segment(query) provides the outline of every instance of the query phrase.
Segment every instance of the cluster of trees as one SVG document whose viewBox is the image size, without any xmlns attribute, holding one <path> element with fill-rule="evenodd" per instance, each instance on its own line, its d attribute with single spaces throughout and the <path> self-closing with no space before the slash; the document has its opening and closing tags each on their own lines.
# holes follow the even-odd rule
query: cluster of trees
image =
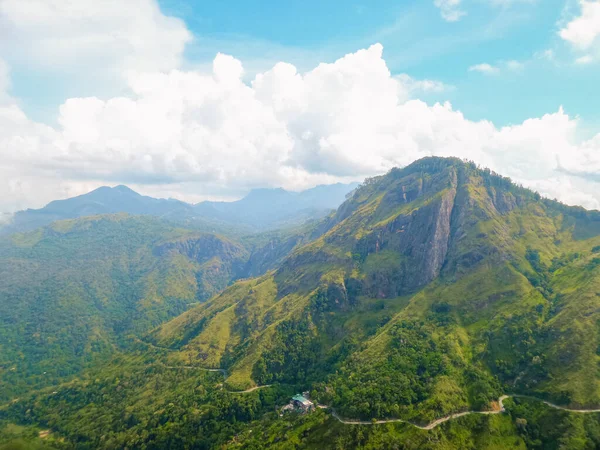
<svg viewBox="0 0 600 450">
<path fill-rule="evenodd" d="M 527 248 L 525 256 L 534 270 L 534 272 L 527 272 L 526 276 L 532 285 L 538 289 L 546 299 L 551 299 L 553 294 L 553 290 L 550 285 L 550 274 L 548 268 L 541 260 L 540 255 L 538 250 Z"/>
<path fill-rule="evenodd" d="M 314 327 L 308 320 L 304 319 L 300 321 L 285 321 L 278 325 L 272 337 L 269 350 L 263 353 L 253 367 L 253 379 L 259 384 L 285 383 L 292 384 L 305 382 L 312 377 L 323 360 L 323 348 L 320 341 L 316 335 Z"/>
<path fill-rule="evenodd" d="M 491 357 L 496 357 L 492 364 L 495 372 L 502 381 L 514 387 L 521 387 L 519 381 L 524 382 L 531 379 L 541 382 L 547 378 L 549 373 L 545 363 L 547 357 L 541 350 L 546 331 L 543 321 L 539 321 L 539 311 L 532 311 L 527 314 L 518 315 L 508 319 L 502 329 L 494 334 L 490 333 L 487 352 Z"/>
<path fill-rule="evenodd" d="M 381 352 L 385 357 L 375 354 L 368 357 L 352 359 L 342 366 L 338 373 L 330 379 L 333 394 L 331 399 L 342 415 L 354 418 L 364 418 L 409 417 L 415 414 L 414 406 L 426 400 L 432 395 L 435 379 L 448 373 L 449 368 L 442 349 L 423 322 L 402 321 L 390 331 L 391 339 L 386 350 Z"/>
<path fill-rule="evenodd" d="M 251 427 L 252 431 L 246 430 L 229 446 L 234 449 L 256 450 L 265 448 L 282 449 L 292 448 L 301 449 L 318 448 L 378 450 L 383 449 L 426 450 L 456 449 L 469 450 L 510 448 L 540 450 L 586 450 L 600 447 L 600 425 L 596 417 L 590 415 L 572 414 L 549 408 L 539 402 L 519 399 L 514 400 L 508 399 L 505 403 L 508 414 L 492 415 L 471 415 L 450 421 L 432 430 L 423 431 L 404 424 L 395 424 L 364 426 L 350 426 L 341 424 L 325 412 L 321 412 L 280 420 L 274 415 L 269 415 L 259 422 L 254 422 Z"/>
<path fill-rule="evenodd" d="M 16 402 L 0 413 L 0 420 L 16 422 L 26 425 L 35 424 L 51 430 L 54 435 L 64 438 L 63 448 L 92 449 L 135 448 L 157 449 L 168 448 L 185 448 L 208 449 L 226 443 L 249 422 L 260 418 L 265 412 L 273 411 L 276 405 L 281 405 L 289 399 L 290 392 L 274 388 L 242 395 L 230 393 L 222 389 L 222 374 L 196 370 L 170 369 L 161 364 L 138 359 L 129 363 L 120 361 L 119 370 L 110 365 L 105 371 L 91 375 L 91 379 L 57 388 L 55 395 L 37 394 L 29 399 Z"/>
<path fill-rule="evenodd" d="M 516 432 L 524 441 L 528 449 L 548 449 L 552 450 L 569 449 L 585 450 L 595 448 L 600 448 L 600 423 L 597 416 L 591 415 L 575 414 L 550 408 L 537 401 L 517 398 L 507 401 L 507 410 L 515 427 Z"/>
</svg>

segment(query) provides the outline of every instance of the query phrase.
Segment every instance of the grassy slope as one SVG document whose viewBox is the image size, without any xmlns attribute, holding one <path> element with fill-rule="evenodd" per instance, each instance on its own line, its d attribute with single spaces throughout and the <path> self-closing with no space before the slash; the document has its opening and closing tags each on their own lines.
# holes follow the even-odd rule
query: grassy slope
<svg viewBox="0 0 600 450">
<path fill-rule="evenodd" d="M 481 401 L 503 391 L 529 392 L 575 406 L 600 404 L 598 365 L 597 293 L 598 267 L 593 266 L 591 249 L 600 243 L 594 219 L 558 204 L 540 200 L 533 193 L 510 185 L 505 180 L 454 161 L 436 168 L 411 167 L 371 181 L 339 209 L 325 235 L 292 253 L 277 271 L 257 281 L 248 281 L 225 292 L 215 303 L 223 302 L 221 312 L 202 306 L 158 330 L 155 335 L 174 348 L 183 345 L 177 357 L 193 363 L 230 367 L 230 383 L 242 388 L 256 384 L 249 366 L 273 351 L 274 334 L 282 322 L 310 321 L 323 358 L 338 354 L 337 362 L 327 369 L 330 374 L 337 370 L 354 371 L 386 363 L 397 324 L 425 321 L 425 332 L 436 348 L 443 349 L 443 370 L 426 383 L 425 396 L 397 414 L 411 416 L 416 409 L 423 420 L 469 406 L 486 407 Z M 407 292 L 389 281 L 401 273 L 398 284 L 407 283 L 402 274 L 419 275 L 410 269 L 423 263 L 416 252 L 397 237 L 404 229 L 393 229 L 406 218 L 437 214 L 447 198 L 454 198 L 449 246 L 439 277 Z M 321 372 L 320 379 L 306 380 L 332 386 L 339 384 L 339 377 Z M 488 384 L 482 392 L 472 390 L 474 372 Z M 322 291 L 327 305 L 315 310 L 315 299 Z M 197 335 L 182 341 L 177 337 L 196 327 Z M 542 262 L 534 267 L 529 259 L 533 250 Z M 557 270 L 552 261 L 568 261 Z M 356 295 L 349 293 L 357 283 L 361 287 Z M 387 411 L 370 406 L 363 411 Z M 343 408 L 343 395 L 334 398 Z M 374 385 L 387 382 L 374 378 Z"/>
<path fill-rule="evenodd" d="M 261 277 L 238 282 L 208 303 L 199 305 L 153 331 L 147 339 L 157 346 L 165 348 L 168 364 L 228 368 L 227 386 L 237 388 L 273 382 L 311 389 L 311 395 L 349 417 L 401 417 L 424 422 L 456 410 L 489 408 L 500 393 L 514 391 L 529 393 L 573 406 L 598 404 L 598 265 L 600 228 L 594 215 L 546 201 L 495 176 L 459 162 L 433 159 L 370 181 L 325 223 L 323 236 L 297 249 L 276 270 Z M 396 448 L 400 441 L 405 448 L 564 448 L 587 449 L 600 444 L 600 431 L 597 416 L 574 415 L 550 410 L 537 402 L 508 401 L 509 416 L 468 416 L 426 433 L 401 424 L 369 427 L 345 426 L 320 412 L 303 418 L 280 419 L 269 415 L 220 437 L 233 448 L 264 448 L 266 443 L 275 448 Z M 195 422 L 184 407 L 167 436 L 176 434 L 185 441 L 198 433 L 189 434 Z M 65 412 L 61 427 L 76 427 L 81 409 L 87 404 L 88 387 L 80 386 L 81 405 Z M 145 433 L 134 425 L 125 427 L 121 440 L 133 432 L 133 442 Z M 164 395 L 179 402 L 177 383 L 167 387 Z M 150 406 L 126 400 L 132 413 Z M 452 203 L 446 237 L 443 212 Z M 98 410 L 94 414 L 118 420 L 115 413 Z M 442 254 L 443 260 L 435 271 L 430 263 Z M 446 252 L 435 252 L 447 242 Z M 106 370 L 119 370 L 119 362 Z M 94 426 L 85 435 L 96 434 Z M 116 394 L 106 391 L 109 400 Z"/>
</svg>

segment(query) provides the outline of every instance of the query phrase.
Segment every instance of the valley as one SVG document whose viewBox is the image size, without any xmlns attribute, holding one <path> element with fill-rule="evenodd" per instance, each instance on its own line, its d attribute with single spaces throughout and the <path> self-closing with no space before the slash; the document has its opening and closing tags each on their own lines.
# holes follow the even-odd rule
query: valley
<svg viewBox="0 0 600 450">
<path fill-rule="evenodd" d="M 28 441 L 51 448 L 425 448 L 437 449 L 524 448 L 588 449 L 600 445 L 600 309 L 600 213 L 547 200 L 476 164 L 453 158 L 426 158 L 362 183 L 335 211 L 288 228 L 247 233 L 225 229 L 220 233 L 149 215 L 105 214 L 58 221 L 31 231 L 7 234 L 0 242 L 0 355 L 0 426 L 51 430 L 50 437 Z M 276 412 L 294 393 L 306 391 L 319 408 L 311 414 L 280 417 Z"/>
</svg>

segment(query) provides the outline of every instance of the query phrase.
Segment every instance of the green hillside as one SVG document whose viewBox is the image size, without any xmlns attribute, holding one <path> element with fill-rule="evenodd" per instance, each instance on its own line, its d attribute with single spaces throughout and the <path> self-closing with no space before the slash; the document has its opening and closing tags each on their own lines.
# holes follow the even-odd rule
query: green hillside
<svg viewBox="0 0 600 450">
<path fill-rule="evenodd" d="M 177 362 L 229 369 L 228 385 L 239 388 L 268 383 L 301 383 L 324 402 L 335 405 L 346 417 L 369 418 L 403 417 L 425 422 L 457 410 L 488 408 L 501 392 L 525 392 L 575 407 L 600 404 L 598 303 L 600 276 L 600 219 L 598 214 L 547 201 L 499 176 L 458 160 L 430 158 L 366 182 L 328 221 L 326 234 L 295 251 L 277 269 L 260 278 L 238 283 L 207 304 L 196 307 L 156 330 L 149 337 L 154 343 L 179 350 L 170 357 Z"/>
<path fill-rule="evenodd" d="M 226 287 L 238 274 L 248 257 L 247 251 L 240 245 L 218 236 L 175 228 L 154 218 L 122 215 L 109 215 L 57 222 L 46 228 L 23 234 L 17 234 L 0 239 L 0 374 L 0 399 L 5 400 L 34 386 L 51 384 L 104 356 L 111 354 L 131 334 L 140 335 L 168 319 L 174 317 Z"/>
<path fill-rule="evenodd" d="M 555 449 L 591 449 L 600 447 L 600 414 L 576 414 L 550 407 L 539 398 L 573 409 L 600 408 L 600 214 L 550 201 L 493 173 L 457 159 L 427 158 L 365 182 L 331 217 L 295 232 L 246 237 L 244 247 L 220 237 L 176 229 L 154 220 L 116 216 L 61 223 L 41 232 L 16 236 L 0 248 L 21 280 L 2 276 L 2 296 L 11 299 L 1 317 L 6 340 L 12 364 L 3 363 L 3 380 L 18 384 L 10 369 L 16 357 L 29 362 L 27 384 L 53 364 L 39 356 L 43 348 L 56 351 L 55 334 L 80 351 L 63 357 L 80 365 L 89 354 L 119 344 L 118 336 L 132 336 L 130 343 L 100 366 L 89 366 L 73 380 L 31 392 L 0 407 L 0 443 L 3 428 L 27 427 L 24 435 L 47 427 L 55 437 L 44 442 L 56 448 L 258 448 Z M 373 424 L 372 420 L 400 419 L 423 425 L 460 411 L 500 411 L 499 397 L 504 394 L 524 394 L 535 398 L 505 399 L 506 414 L 464 415 L 426 431 L 406 423 Z M 306 415 L 278 415 L 292 394 L 305 391 L 315 403 L 329 406 Z M 16 319 L 29 313 L 38 324 L 52 298 L 52 333 L 37 335 Z M 45 279 L 33 263 L 51 255 L 42 266 Z M 342 424 L 338 417 L 367 424 Z M 129 296 L 110 296 L 107 291 L 127 292 Z M 51 293 L 40 301 L 35 292 Z M 225 369 L 223 374 L 202 369 Z"/>
</svg>

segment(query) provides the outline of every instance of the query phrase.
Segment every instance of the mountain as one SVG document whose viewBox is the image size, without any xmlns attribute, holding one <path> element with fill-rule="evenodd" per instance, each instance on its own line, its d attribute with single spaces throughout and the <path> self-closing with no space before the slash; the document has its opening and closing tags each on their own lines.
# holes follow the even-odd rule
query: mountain
<svg viewBox="0 0 600 450">
<path fill-rule="evenodd" d="M 45 389 L 32 389 L 0 408 L 0 439 L 18 424 L 33 435 L 49 429 L 53 448 L 205 448 L 526 449 L 591 449 L 600 447 L 600 420 L 597 414 L 574 414 L 540 402 L 544 400 L 569 409 L 600 407 L 600 353 L 600 213 L 549 201 L 488 170 L 454 158 L 426 158 L 363 183 L 333 214 L 293 232 L 272 232 L 245 238 L 242 248 L 223 238 L 215 247 L 224 265 L 243 277 L 206 301 L 197 297 L 198 289 L 182 288 L 200 268 L 194 231 L 177 229 L 158 233 L 131 231 L 127 245 L 106 248 L 118 258 L 84 256 L 94 236 L 102 243 L 114 240 L 95 232 L 73 236 L 71 252 L 65 252 L 76 299 L 86 292 L 77 284 L 113 260 L 103 279 L 119 284 L 123 273 L 137 275 L 135 287 L 151 286 L 163 302 L 184 299 L 195 304 L 169 321 L 137 327 L 137 320 L 124 322 L 134 344 L 122 347 L 101 365 L 87 367 L 78 377 Z M 24 314 L 36 323 L 49 311 L 35 309 L 44 299 L 45 286 L 16 314 L 5 320 L 30 282 L 26 274 L 35 273 L 34 263 L 49 252 L 37 233 L 14 235 L 6 253 L 22 275 L 14 281 L 11 307 L 0 313 L 3 328 L 13 361 L 36 353 L 34 346 L 12 345 L 15 339 L 34 342 L 36 331 L 18 319 Z M 280 409 L 293 394 L 306 391 L 314 402 L 329 407 L 304 415 L 280 415 Z M 55 224 L 43 233 L 60 233 L 61 227 L 94 230 L 96 221 L 122 220 L 103 217 Z M 21 371 L 7 378 L 12 364 L 4 363 L 3 381 L 31 383 L 31 373 Z M 450 416 L 465 411 L 499 412 L 498 398 L 505 394 L 528 395 L 504 400 L 505 413 Z M 59 235 L 53 245 L 61 255 L 69 247 Z M 417 429 L 440 418 L 450 418 L 433 429 Z M 72 290 L 70 285 L 51 304 L 60 305 Z M 36 253 L 19 259 L 11 255 L 37 247 Z M 168 275 L 155 274 L 164 257 Z M 167 286 L 178 286 L 176 295 L 163 293 Z M 410 422 L 375 423 L 379 419 L 399 419 Z M 87 291 L 103 284 L 88 282 Z M 0 280 L 15 278 L 3 273 Z"/>
<path fill-rule="evenodd" d="M 167 223 L 151 217 L 116 214 L 61 221 L 35 231 L 0 238 L 0 380 L 3 385 L 11 387 L 1 390 L 1 400 L 36 383 L 47 385 L 62 377 L 76 373 L 88 363 L 113 353 L 128 335 L 141 335 L 160 323 L 181 313 L 193 304 L 205 301 L 241 275 L 250 254 L 242 245 L 221 236 L 176 228 Z M 27 385 L 21 383 L 26 377 Z"/>
<path fill-rule="evenodd" d="M 172 348 L 171 362 L 228 369 L 227 385 L 239 389 L 273 382 L 298 384 L 313 390 L 317 400 L 334 405 L 344 417 L 367 418 L 397 417 L 426 422 L 458 410 L 488 408 L 504 391 L 525 393 L 573 407 L 600 405 L 599 349 L 600 243 L 600 214 L 549 201 L 489 171 L 455 159 L 428 158 L 366 182 L 326 222 L 324 235 L 292 252 L 276 270 L 261 277 L 236 283 L 210 302 L 194 308 L 153 331 L 150 337 L 155 344 Z"/>
<path fill-rule="evenodd" d="M 109 187 L 101 187 L 86 194 L 63 200 L 52 201 L 42 209 L 31 209 L 17 212 L 8 226 L 4 228 L 3 233 L 17 231 L 28 231 L 51 223 L 58 220 L 113 213 L 143 214 L 157 216 L 184 216 L 191 215 L 192 206 L 176 200 L 156 199 L 139 194 L 127 187 L 121 185 L 113 188 Z"/>
<path fill-rule="evenodd" d="M 212 233 L 177 227 L 173 223 L 150 216 L 136 216 L 121 213 L 62 220 L 26 233 L 15 233 L 0 237 L 0 383 L 7 383 L 12 388 L 1 390 L 0 399 L 39 385 L 48 385 L 66 376 L 77 374 L 85 367 L 122 350 L 132 336 L 142 336 L 152 328 L 219 293 L 235 280 L 263 274 L 274 267 L 293 250 L 315 233 L 315 225 L 307 225 L 301 228 L 257 234 L 236 240 Z"/>
<path fill-rule="evenodd" d="M 281 189 L 254 189 L 244 198 L 235 202 L 202 202 L 195 206 L 196 210 L 201 216 L 213 218 L 232 223 L 243 223 L 258 229 L 277 228 L 297 224 L 310 219 L 317 219 L 323 217 L 343 203 L 347 195 L 357 187 L 359 183 L 347 184 L 322 185 L 299 193 L 291 192 Z"/>
<path fill-rule="evenodd" d="M 102 214 L 123 213 L 161 217 L 178 223 L 208 231 L 231 231 L 237 234 L 247 234 L 253 231 L 297 225 L 310 220 L 322 218 L 340 205 L 347 194 L 356 188 L 357 184 L 335 184 L 322 186 L 298 193 L 286 191 L 282 189 L 264 189 L 254 190 L 241 200 L 233 202 L 204 202 L 194 205 L 172 199 L 157 199 L 141 195 L 125 186 L 101 187 L 89 193 L 68 199 L 54 201 L 40 209 L 33 209 L 17 212 L 9 223 L 0 228 L 0 234 L 32 230 L 58 220 L 69 219 Z"/>
</svg>

